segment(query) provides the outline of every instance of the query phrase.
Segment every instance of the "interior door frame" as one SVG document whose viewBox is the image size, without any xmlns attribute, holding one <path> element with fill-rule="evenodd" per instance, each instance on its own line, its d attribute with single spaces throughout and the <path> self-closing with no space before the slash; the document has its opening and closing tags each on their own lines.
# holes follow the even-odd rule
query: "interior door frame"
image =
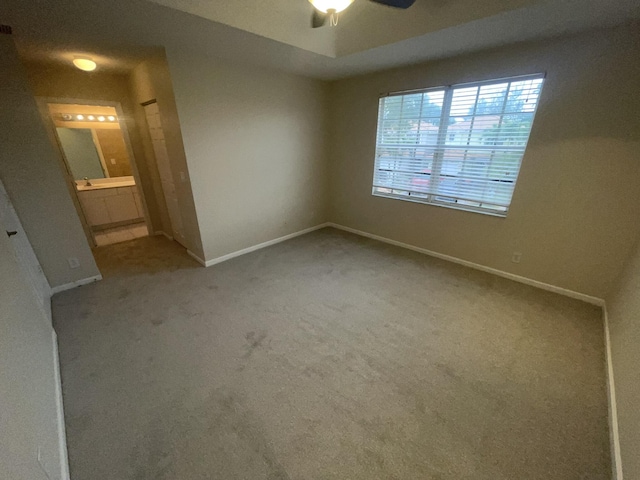
<svg viewBox="0 0 640 480">
<path fill-rule="evenodd" d="M 186 241 L 184 233 L 184 220 L 182 217 L 182 211 L 179 207 L 179 200 L 177 194 L 177 186 L 178 182 L 175 177 L 169 157 L 167 167 L 173 183 L 173 188 L 176 195 L 176 200 L 178 204 L 178 213 L 179 219 L 171 218 L 171 208 L 169 204 L 169 200 L 165 191 L 161 170 L 159 166 L 158 157 L 154 144 L 154 140 L 150 128 L 147 107 L 155 105 L 157 109 L 158 120 L 160 123 L 160 128 L 163 136 L 165 149 L 168 157 L 168 150 L 166 146 L 166 137 L 164 128 L 161 119 L 160 107 L 158 101 L 154 99 L 141 103 L 145 119 L 145 127 L 152 145 L 152 149 L 155 160 L 155 166 L 158 171 L 161 191 L 166 207 L 171 230 L 169 236 L 167 232 L 163 232 L 170 240 L 175 241 L 186 249 Z M 175 228 L 179 225 L 180 229 Z"/>
<path fill-rule="evenodd" d="M 35 97 L 49 137 L 59 153 L 58 158 L 61 169 L 65 177 L 70 195 L 80 219 L 89 244 L 92 248 L 96 246 L 94 234 L 87 220 L 79 200 L 75 180 L 69 169 L 66 159 L 58 137 L 55 125 L 48 108 L 48 104 L 73 104 L 89 106 L 102 106 L 115 108 L 119 126 L 123 136 L 127 152 L 143 209 L 145 222 L 149 231 L 153 231 L 145 195 L 143 190 L 136 158 L 132 149 L 129 131 L 120 102 L 114 101 L 91 100 L 74 98 L 50 97 Z"/>
</svg>

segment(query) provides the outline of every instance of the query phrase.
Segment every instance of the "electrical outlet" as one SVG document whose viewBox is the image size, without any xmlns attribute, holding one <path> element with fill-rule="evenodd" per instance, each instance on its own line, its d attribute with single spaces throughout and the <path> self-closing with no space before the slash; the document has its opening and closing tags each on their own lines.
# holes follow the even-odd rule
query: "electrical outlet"
<svg viewBox="0 0 640 480">
<path fill-rule="evenodd" d="M 115 158 L 111 158 L 110 161 L 112 165 L 116 165 L 116 163 L 117 163 Z"/>
<path fill-rule="evenodd" d="M 181 171 L 180 174 L 180 178 L 182 182 L 186 182 L 186 176 L 185 172 Z"/>
<path fill-rule="evenodd" d="M 514 252 L 512 255 L 511 261 L 514 263 L 520 263 L 522 255 L 522 253 L 520 252 Z"/>
<path fill-rule="evenodd" d="M 75 257 L 71 257 L 67 259 L 70 268 L 74 269 L 80 267 L 80 262 L 78 258 Z"/>
</svg>

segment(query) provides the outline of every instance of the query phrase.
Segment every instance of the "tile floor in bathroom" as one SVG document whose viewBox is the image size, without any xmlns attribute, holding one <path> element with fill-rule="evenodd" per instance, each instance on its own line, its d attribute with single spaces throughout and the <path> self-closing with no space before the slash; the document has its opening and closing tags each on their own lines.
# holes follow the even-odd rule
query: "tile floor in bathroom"
<svg viewBox="0 0 640 480">
<path fill-rule="evenodd" d="M 137 238 L 148 236 L 148 230 L 146 224 L 143 222 L 104 230 L 94 233 L 95 240 L 98 247 L 118 243 L 136 239 Z"/>
</svg>

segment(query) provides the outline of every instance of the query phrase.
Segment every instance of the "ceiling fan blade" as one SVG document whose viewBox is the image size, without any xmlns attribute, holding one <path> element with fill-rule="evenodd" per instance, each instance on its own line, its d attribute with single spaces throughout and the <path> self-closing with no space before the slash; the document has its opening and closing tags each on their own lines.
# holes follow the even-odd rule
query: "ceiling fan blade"
<svg viewBox="0 0 640 480">
<path fill-rule="evenodd" d="M 319 11 L 314 8 L 313 11 L 312 19 L 311 24 L 312 28 L 318 28 L 323 26 L 326 22 L 328 15 Z"/>
<path fill-rule="evenodd" d="M 370 0 L 376 3 L 388 6 L 402 9 L 406 9 L 412 6 L 415 2 L 415 0 Z"/>
</svg>

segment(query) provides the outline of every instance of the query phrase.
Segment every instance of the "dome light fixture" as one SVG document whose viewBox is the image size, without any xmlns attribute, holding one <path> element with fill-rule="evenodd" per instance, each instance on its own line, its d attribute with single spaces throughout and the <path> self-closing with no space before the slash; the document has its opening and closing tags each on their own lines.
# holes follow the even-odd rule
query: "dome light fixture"
<svg viewBox="0 0 640 480">
<path fill-rule="evenodd" d="M 115 116 L 108 116 L 108 120 L 113 122 L 114 121 L 116 120 Z"/>
<path fill-rule="evenodd" d="M 84 120 L 84 115 L 80 114 L 76 116 L 76 119 L 80 121 Z"/>
<path fill-rule="evenodd" d="M 83 71 L 89 72 L 93 71 L 98 67 L 95 61 L 88 57 L 82 57 L 76 56 L 73 60 L 73 64 L 79 69 Z"/>
<path fill-rule="evenodd" d="M 95 117 L 93 115 L 89 115 L 88 118 L 88 120 L 92 120 L 91 121 L 95 120 Z"/>
<path fill-rule="evenodd" d="M 318 10 L 324 13 L 338 13 L 344 10 L 352 4 L 354 0 L 309 0 L 312 5 Z"/>
<path fill-rule="evenodd" d="M 103 116 L 99 116 L 98 119 L 100 122 L 104 122 L 105 121 L 105 117 Z"/>
<path fill-rule="evenodd" d="M 346 9 L 352 4 L 354 0 L 308 0 L 314 7 L 311 19 L 311 27 L 315 29 L 326 25 L 328 19 L 331 26 L 336 26 L 338 22 L 339 13 Z M 417 0 L 369 0 L 373 3 L 404 10 L 410 8 Z"/>
</svg>

